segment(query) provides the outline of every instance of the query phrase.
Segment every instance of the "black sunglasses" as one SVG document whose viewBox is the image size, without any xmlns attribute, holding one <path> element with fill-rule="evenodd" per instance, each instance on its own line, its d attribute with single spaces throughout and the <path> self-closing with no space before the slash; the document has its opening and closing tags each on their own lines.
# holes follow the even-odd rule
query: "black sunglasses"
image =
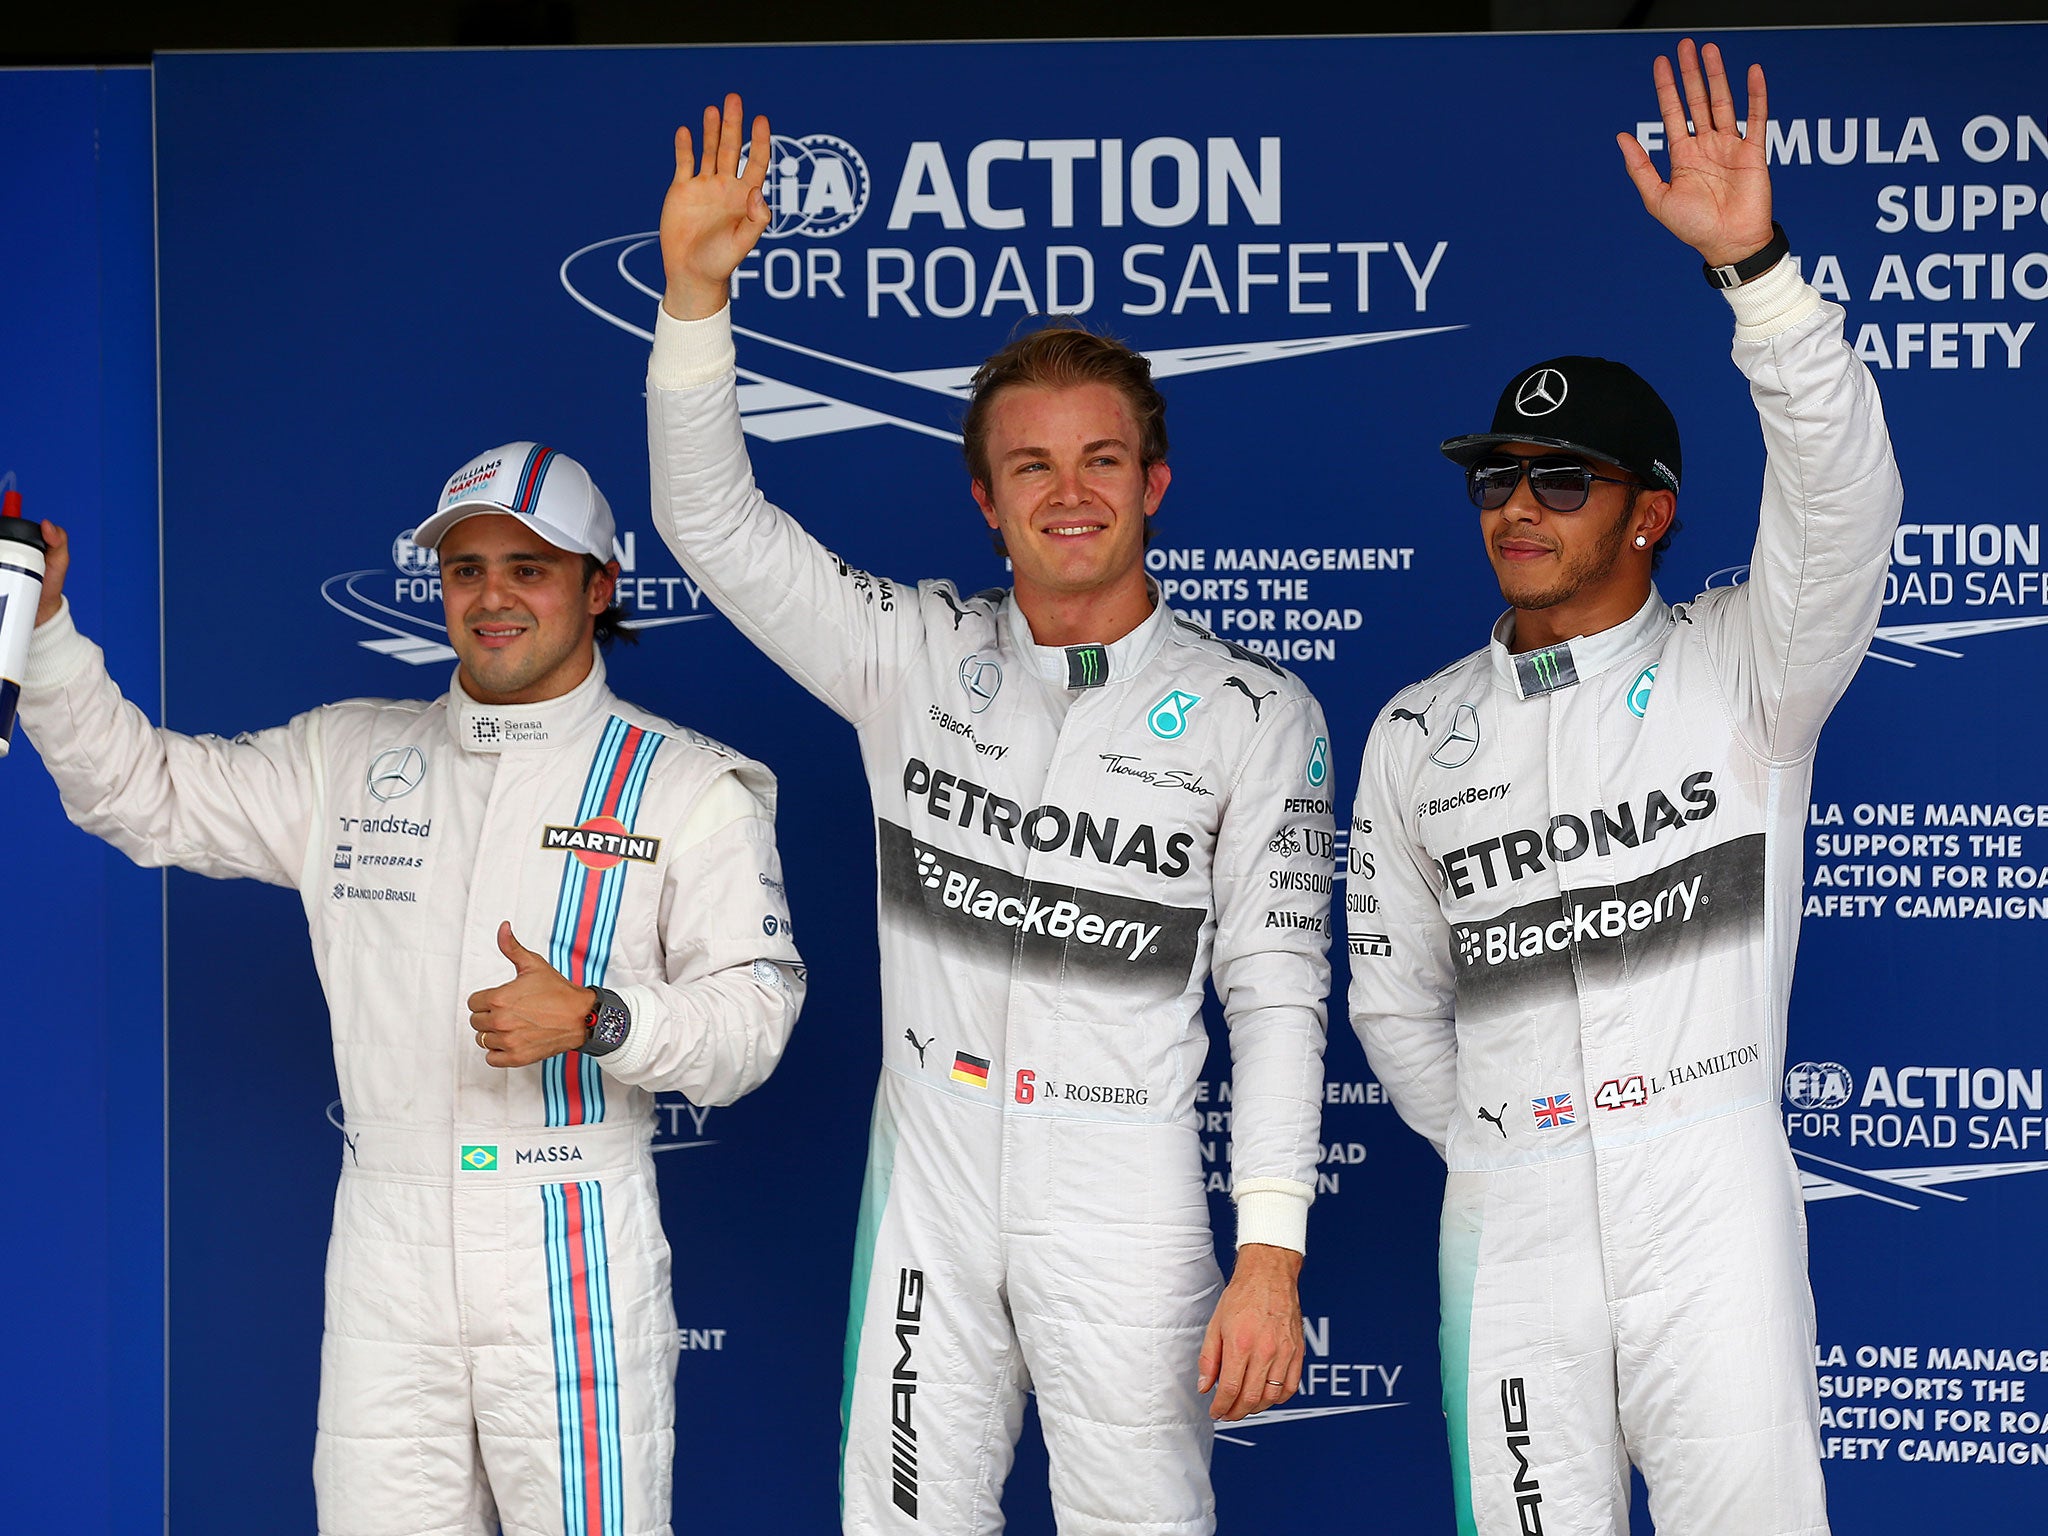
<svg viewBox="0 0 2048 1536">
<path fill-rule="evenodd" d="M 1481 510 L 1495 510 L 1507 504 L 1525 473 L 1533 496 L 1540 506 L 1555 512 L 1575 512 L 1585 505 L 1594 482 L 1633 485 L 1634 481 L 1594 473 L 1581 459 L 1560 455 L 1524 456 L 1502 453 L 1490 454 L 1472 462 L 1466 469 L 1467 492 L 1472 503 Z"/>
</svg>

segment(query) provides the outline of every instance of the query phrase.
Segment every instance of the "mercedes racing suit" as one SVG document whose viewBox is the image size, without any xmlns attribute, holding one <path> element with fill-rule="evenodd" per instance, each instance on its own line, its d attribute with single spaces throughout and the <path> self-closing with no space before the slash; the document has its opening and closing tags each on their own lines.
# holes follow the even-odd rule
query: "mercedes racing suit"
<svg viewBox="0 0 2048 1536">
<path fill-rule="evenodd" d="M 803 996 L 773 837 L 774 778 L 761 766 L 614 697 L 600 661 L 576 690 L 540 705 L 484 707 L 455 687 L 434 702 L 357 700 L 315 709 L 281 727 L 228 741 L 155 730 L 107 676 L 100 651 L 72 627 L 68 608 L 36 631 L 22 713 L 75 821 L 141 862 L 298 888 L 328 1004 L 346 1130 L 328 1261 L 314 1480 L 324 1536 L 492 1536 L 616 1536 L 669 1531 L 677 1338 L 650 1145 L 653 1092 L 680 1089 L 701 1104 L 725 1103 L 763 1082 L 778 1060 Z M 508 917 L 517 936 L 578 985 L 608 985 L 632 1010 L 628 1039 L 603 1060 L 573 1052 L 519 1070 L 490 1067 L 469 1028 L 468 996 L 512 979 L 495 934 Z"/>
<path fill-rule="evenodd" d="M 1399 694 L 1369 733 L 1353 825 L 1347 892 L 1353 1023 L 1397 1110 L 1448 1158 L 1440 1253 L 1444 1386 L 1460 1532 L 1627 1532 L 1629 1460 L 1645 1473 L 1656 1530 L 1669 1536 L 1825 1532 L 1802 1190 L 1778 1110 L 1799 907 L 1802 838 L 1816 738 L 1863 656 L 1877 620 L 1901 493 L 1875 386 L 1843 339 L 1843 313 L 1802 283 L 1790 262 L 1730 295 L 1738 320 L 1733 358 L 1748 378 L 1768 450 L 1759 529 L 1746 580 L 1670 608 L 1654 592 L 1634 618 L 1602 632 L 1517 656 L 1507 615 L 1489 646 Z"/>
<path fill-rule="evenodd" d="M 1211 975 L 1229 1026 L 1234 1075 L 1229 1106 L 1238 1240 L 1301 1248 L 1318 1153 L 1332 824 L 1326 727 L 1308 689 L 1260 655 L 1222 643 L 1160 602 L 1136 630 L 1108 646 L 1040 647 L 1008 591 L 964 597 L 943 580 L 907 587 L 840 563 L 756 490 L 741 433 L 727 315 L 693 323 L 660 317 L 648 391 L 655 522 L 691 576 L 764 652 L 857 729 L 876 811 L 884 1054 L 856 1247 L 843 1404 L 842 1497 L 847 1531 L 995 1532 L 1027 1388 L 1037 1392 L 1060 1531 L 1122 1535 L 1212 1531 L 1209 1421 L 1196 1389 L 1198 1349 L 1218 1293 L 1195 1105 L 1208 1043 L 1200 1006 Z"/>
</svg>

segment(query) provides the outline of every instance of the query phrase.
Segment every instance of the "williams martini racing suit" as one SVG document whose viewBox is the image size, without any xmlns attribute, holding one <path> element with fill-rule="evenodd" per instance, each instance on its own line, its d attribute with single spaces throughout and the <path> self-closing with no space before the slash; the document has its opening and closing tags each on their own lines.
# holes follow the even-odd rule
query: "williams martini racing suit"
<svg viewBox="0 0 2048 1536">
<path fill-rule="evenodd" d="M 725 1103 L 763 1082 L 778 1060 L 803 996 L 773 838 L 774 778 L 761 766 L 614 697 L 600 661 L 576 690 L 540 705 L 484 707 L 455 687 L 436 702 L 340 702 L 233 741 L 154 730 L 107 676 L 99 649 L 76 632 L 67 609 L 36 632 L 22 712 L 74 820 L 138 861 L 298 888 L 330 1014 L 346 1131 L 328 1261 L 315 1479 L 321 1532 L 335 1536 L 513 1536 L 629 1536 L 668 1531 L 677 1337 L 650 1144 L 653 1091 L 681 1089 L 701 1104 Z M 601 1060 L 576 1052 L 513 1070 L 488 1066 L 468 1025 L 468 996 L 512 979 L 495 940 L 500 919 L 574 983 L 610 987 L 633 1014 L 626 1042 Z"/>
<path fill-rule="evenodd" d="M 1353 1022 L 1397 1110 L 1448 1158 L 1441 1244 L 1442 1361 L 1461 1532 L 1626 1532 L 1629 1459 L 1644 1471 L 1657 1531 L 1682 1536 L 1826 1531 L 1801 1185 L 1777 1111 L 1801 889 L 1800 843 L 1817 735 L 1859 665 L 1876 623 L 1901 493 L 1874 383 L 1843 341 L 1843 313 L 1800 282 L 1790 262 L 1730 295 L 1738 320 L 1733 358 L 1748 378 L 1769 454 L 1749 578 L 1674 609 L 1655 595 L 1624 624 L 1544 650 L 1512 655 L 1507 616 L 1489 646 L 1398 695 L 1369 734 L 1353 826 L 1347 892 Z"/>
<path fill-rule="evenodd" d="M 1318 1154 L 1332 821 L 1327 739 L 1319 706 L 1301 682 L 1256 654 L 1223 644 L 1164 605 L 1113 645 L 1040 647 L 1007 591 L 963 597 L 946 581 L 907 587 L 843 565 L 755 489 L 738 418 L 728 316 L 658 323 L 648 391 L 656 523 L 682 563 L 747 636 L 858 731 L 876 813 L 884 1051 L 855 1256 L 843 1407 L 842 1494 L 846 1530 L 994 1532 L 1027 1387 L 1038 1393 L 1059 1527 L 1065 1533 L 1209 1532 L 1214 1522 L 1207 1470 L 1212 1431 L 1196 1387 L 1199 1345 L 1218 1293 L 1195 1105 L 1207 1044 L 1200 1003 L 1211 974 L 1231 1032 L 1232 1156 L 1239 1240 L 1301 1249 Z"/>
</svg>

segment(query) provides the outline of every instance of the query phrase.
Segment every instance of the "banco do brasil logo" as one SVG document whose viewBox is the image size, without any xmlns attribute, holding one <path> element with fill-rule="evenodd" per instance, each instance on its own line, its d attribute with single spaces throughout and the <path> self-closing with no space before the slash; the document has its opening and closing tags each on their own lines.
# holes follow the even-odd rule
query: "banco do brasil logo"
<svg viewBox="0 0 2048 1536">
<path fill-rule="evenodd" d="M 871 184 L 867 165 L 857 150 L 846 141 L 830 134 L 812 134 L 799 137 L 776 135 L 771 136 L 771 163 L 762 190 L 772 217 L 764 235 L 770 239 L 799 235 L 822 239 L 840 234 L 857 221 L 869 201 Z"/>
</svg>

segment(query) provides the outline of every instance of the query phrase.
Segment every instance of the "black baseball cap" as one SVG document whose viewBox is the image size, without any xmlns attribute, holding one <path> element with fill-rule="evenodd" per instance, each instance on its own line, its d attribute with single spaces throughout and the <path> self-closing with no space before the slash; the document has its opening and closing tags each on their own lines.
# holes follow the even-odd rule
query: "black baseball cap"
<svg viewBox="0 0 2048 1536">
<path fill-rule="evenodd" d="M 1625 468 L 1650 487 L 1678 491 L 1682 466 L 1679 433 L 1674 416 L 1653 387 L 1630 367 L 1601 357 L 1564 356 L 1533 364 L 1517 374 L 1501 393 L 1490 432 L 1450 438 L 1439 445 L 1443 454 L 1465 467 L 1503 443 L 1525 442 L 1582 455 Z"/>
</svg>

